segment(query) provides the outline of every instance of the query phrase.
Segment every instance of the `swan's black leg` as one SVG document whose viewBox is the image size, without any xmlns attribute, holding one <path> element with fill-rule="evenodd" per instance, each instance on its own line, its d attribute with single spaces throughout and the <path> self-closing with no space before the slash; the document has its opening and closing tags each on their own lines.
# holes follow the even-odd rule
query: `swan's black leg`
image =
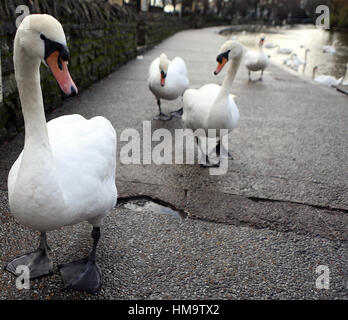
<svg viewBox="0 0 348 320">
<path fill-rule="evenodd" d="M 215 148 L 216 153 L 217 157 L 220 157 L 221 156 L 221 152 L 223 155 L 223 156 L 227 155 L 227 158 L 230 160 L 234 160 L 234 159 L 230 152 L 225 148 L 221 142 L 220 138 Z M 224 151 L 222 152 L 220 151 Z"/>
<path fill-rule="evenodd" d="M 261 75 L 259 79 L 259 81 L 260 81 L 264 80 L 262 79 L 264 70 L 261 70 Z"/>
<path fill-rule="evenodd" d="M 92 233 L 91 235 L 93 239 L 93 247 L 91 253 L 85 258 L 72 262 L 58 266 L 63 278 L 64 284 L 64 289 L 71 289 L 80 291 L 95 292 L 101 287 L 101 272 L 99 267 L 96 261 L 96 252 L 97 246 L 100 236 L 100 227 L 93 227 Z"/>
<path fill-rule="evenodd" d="M 251 76 L 251 72 L 249 69 L 248 71 L 248 82 L 252 82 Z"/>
<path fill-rule="evenodd" d="M 154 121 L 155 120 L 167 121 L 172 119 L 172 116 L 165 115 L 163 112 L 162 114 L 161 105 L 160 99 L 157 99 L 157 104 L 159 109 L 159 113 L 158 115 L 154 117 Z"/>
<path fill-rule="evenodd" d="M 200 166 L 205 168 L 210 167 L 219 167 L 220 165 L 220 161 L 219 161 L 216 163 L 212 163 L 209 158 L 209 155 L 204 153 L 201 146 L 199 142 L 199 139 L 196 135 L 196 141 L 202 153 L 202 154 L 205 158 L 205 159 L 200 161 Z"/>
<path fill-rule="evenodd" d="M 16 258 L 8 264 L 5 268 L 8 271 L 18 276 L 16 272 L 17 267 L 23 265 L 28 266 L 30 274 L 29 275 L 30 278 L 34 278 L 42 276 L 51 274 L 53 269 L 53 265 L 51 260 L 48 255 L 48 251 L 51 250 L 47 243 L 46 233 L 42 232 L 40 235 L 40 243 L 38 249 L 34 251 Z"/>
</svg>

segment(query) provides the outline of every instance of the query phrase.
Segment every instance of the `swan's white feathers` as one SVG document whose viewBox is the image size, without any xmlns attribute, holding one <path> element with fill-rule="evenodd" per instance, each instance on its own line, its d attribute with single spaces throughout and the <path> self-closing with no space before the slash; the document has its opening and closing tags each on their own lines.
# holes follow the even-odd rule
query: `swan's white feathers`
<svg viewBox="0 0 348 320">
<path fill-rule="evenodd" d="M 226 106 L 226 112 L 218 113 L 211 113 L 211 108 L 215 103 L 222 86 L 215 84 L 207 84 L 198 89 L 189 89 L 185 92 L 183 97 L 184 111 L 182 119 L 186 127 L 190 128 L 194 131 L 201 128 L 205 130 L 212 129 L 226 129 L 231 130 L 237 127 L 239 119 L 239 112 L 237 107 L 231 94 L 228 95 L 228 101 L 221 101 L 220 103 Z"/>
<path fill-rule="evenodd" d="M 268 66 L 269 62 L 267 55 L 266 55 L 261 47 L 259 51 L 250 50 L 246 52 L 244 59 L 245 65 L 249 71 L 258 71 L 263 70 Z"/>
<path fill-rule="evenodd" d="M 22 186 L 29 190 L 33 190 L 33 196 L 22 214 L 20 209 L 17 218 L 20 222 L 32 229 L 46 231 L 55 229 L 62 226 L 74 224 L 86 220 L 97 225 L 101 222 L 102 217 L 115 205 L 117 198 L 117 190 L 115 185 L 116 149 L 116 136 L 115 131 L 110 122 L 102 117 L 95 117 L 89 120 L 79 115 L 68 115 L 51 120 L 47 125 L 50 145 L 53 156 L 52 170 L 49 171 L 56 177 L 65 203 L 54 203 L 56 191 L 59 196 L 58 190 L 50 190 L 48 186 L 39 186 L 42 190 L 36 188 L 34 183 L 28 186 Z M 21 154 L 11 169 L 9 176 L 9 197 L 11 197 L 18 171 L 20 167 L 22 155 Z"/>
</svg>

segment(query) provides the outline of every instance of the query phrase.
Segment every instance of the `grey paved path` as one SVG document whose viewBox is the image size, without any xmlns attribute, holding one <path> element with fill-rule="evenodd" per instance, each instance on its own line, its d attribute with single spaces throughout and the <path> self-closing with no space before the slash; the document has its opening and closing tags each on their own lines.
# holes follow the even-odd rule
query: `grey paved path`
<svg viewBox="0 0 348 320">
<path fill-rule="evenodd" d="M 236 299 L 245 298 L 348 299 L 348 273 L 348 166 L 347 162 L 348 144 L 347 136 L 348 102 L 347 96 L 287 72 L 274 65 L 269 66 L 262 83 L 247 83 L 247 72 L 242 64 L 232 90 L 241 114 L 240 127 L 230 135 L 230 147 L 235 159 L 230 164 L 228 174 L 214 177 L 197 165 L 117 165 L 117 184 L 121 198 L 143 195 L 160 200 L 188 213 L 190 218 L 179 221 L 171 217 L 119 207 L 107 218 L 100 246 L 100 262 L 105 278 L 103 289 L 95 296 L 62 291 L 62 282 L 57 270 L 52 276 L 32 281 L 32 290 L 19 292 L 15 287 L 15 278 L 0 270 L 0 298 L 84 298 L 88 299 L 171 298 L 213 298 Z M 222 83 L 224 73 L 215 78 L 212 73 L 216 65 L 215 59 L 219 46 L 227 39 L 217 34 L 217 28 L 179 32 L 144 55 L 144 60 L 133 60 L 74 99 L 70 99 L 48 117 L 53 118 L 64 114 L 79 113 L 87 117 L 102 115 L 110 119 L 119 134 L 127 127 L 137 128 L 141 133 L 143 120 L 150 121 L 157 111 L 156 103 L 146 84 L 148 65 L 159 53 L 166 52 L 170 58 L 181 56 L 187 63 L 192 87 L 197 88 L 208 82 Z M 6 185 L 8 171 L 23 145 L 23 134 L 6 145 L 0 146 L 0 205 L 0 263 L 2 267 L 12 257 L 36 246 L 36 234 L 16 224 L 8 211 Z M 49 233 L 55 265 L 75 259 L 88 252 L 91 241 L 89 237 L 90 228 L 86 223 Z M 320 265 L 327 265 L 330 270 L 330 290 L 315 289 L 316 268 Z M 163 127 L 172 130 L 182 127 L 179 118 L 168 122 L 152 121 L 152 130 Z M 182 103 L 178 101 L 162 104 L 168 110 L 176 110 Z"/>
</svg>

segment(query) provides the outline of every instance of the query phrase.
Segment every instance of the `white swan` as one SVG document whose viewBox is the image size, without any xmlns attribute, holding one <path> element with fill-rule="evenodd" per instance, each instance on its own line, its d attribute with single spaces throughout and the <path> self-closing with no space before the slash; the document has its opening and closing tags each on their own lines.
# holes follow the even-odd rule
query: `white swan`
<svg viewBox="0 0 348 320">
<path fill-rule="evenodd" d="M 348 62 L 346 65 L 346 72 L 344 78 L 342 82 L 342 85 L 348 85 Z"/>
<path fill-rule="evenodd" d="M 185 127 L 193 130 L 202 129 L 205 133 L 205 137 L 208 137 L 208 129 L 216 129 L 218 137 L 220 134 L 220 129 L 226 129 L 229 131 L 233 130 L 238 124 L 239 118 L 239 111 L 230 92 L 231 86 L 234 80 L 242 58 L 243 52 L 243 47 L 239 42 L 230 40 L 223 44 L 219 51 L 217 58 L 218 66 L 214 74 L 217 75 L 228 61 L 231 60 L 231 65 L 227 73 L 221 86 L 214 84 L 208 84 L 203 86 L 199 89 L 189 89 L 184 93 L 183 100 L 183 113 L 182 120 Z M 205 166 L 213 166 L 220 165 L 210 163 L 208 155 L 206 155 Z M 216 147 L 217 155 L 220 155 L 220 139 Z M 201 149 L 198 136 L 197 138 L 198 145 Z M 203 154 L 206 153 L 201 150 Z"/>
<path fill-rule="evenodd" d="M 276 47 L 277 46 L 272 43 L 272 42 L 268 42 L 263 46 L 268 49 L 272 49 Z"/>
<path fill-rule="evenodd" d="M 313 68 L 312 79 L 315 81 L 328 86 L 332 86 L 335 87 L 339 85 L 344 84 L 345 79 L 348 79 L 348 62 L 347 64 L 346 71 L 344 76 L 338 79 L 333 76 L 329 75 L 321 75 L 317 77 L 315 77 L 316 71 L 317 71 L 319 67 L 317 66 L 316 66 Z"/>
<path fill-rule="evenodd" d="M 338 40 L 337 39 L 331 44 L 333 45 L 327 45 L 323 46 L 322 51 L 325 53 L 332 54 L 336 53 L 336 45 L 338 44 Z"/>
<path fill-rule="evenodd" d="M 263 48 L 264 41 L 265 37 L 263 36 L 262 36 L 259 42 L 259 51 L 247 51 L 247 52 L 244 59 L 245 61 L 245 65 L 248 70 L 249 82 L 252 81 L 251 78 L 251 72 L 260 71 L 261 71 L 261 75 L 258 81 L 262 81 L 262 78 L 264 70 L 268 65 L 269 64 L 269 60 L 268 56 L 264 53 Z"/>
<path fill-rule="evenodd" d="M 304 60 L 302 60 L 298 57 L 296 53 L 292 53 L 290 57 L 290 58 L 284 60 L 283 63 L 290 68 L 296 71 L 298 71 L 299 67 L 302 65 L 305 67 L 307 64 L 308 52 L 310 52 L 310 49 L 305 49 Z"/>
<path fill-rule="evenodd" d="M 293 49 L 287 48 L 281 48 L 279 47 L 281 46 L 277 45 L 274 47 L 278 47 L 277 53 L 280 54 L 282 54 L 287 55 L 292 53 L 293 51 Z"/>
<path fill-rule="evenodd" d="M 14 41 L 14 60 L 15 74 L 21 102 L 25 125 L 25 138 L 24 149 L 11 168 L 8 179 L 9 204 L 12 213 L 18 222 L 27 227 L 41 232 L 39 248 L 34 252 L 18 257 L 8 264 L 6 270 L 15 273 L 18 265 L 29 265 L 31 279 L 32 278 L 52 273 L 52 263 L 48 255 L 49 248 L 46 241 L 46 232 L 65 226 L 76 224 L 82 221 L 88 221 L 93 227 L 92 235 L 94 244 L 90 255 L 84 259 L 59 266 L 66 287 L 78 290 L 95 291 L 101 286 L 101 275 L 96 260 L 96 249 L 103 217 L 114 207 L 117 199 L 117 190 L 115 184 L 116 152 L 116 133 L 110 122 L 101 116 L 87 120 L 79 115 L 69 115 L 60 117 L 46 123 L 40 81 L 39 69 L 41 62 L 48 65 L 64 93 L 71 96 L 76 95 L 77 89 L 70 76 L 67 66 L 69 54 L 63 29 L 60 23 L 50 15 L 33 14 L 26 17 L 19 26 Z"/>
<path fill-rule="evenodd" d="M 148 82 L 149 88 L 156 98 L 159 110 L 159 114 L 153 119 L 160 120 L 170 120 L 173 116 L 168 116 L 162 113 L 161 106 L 161 99 L 170 100 L 174 100 L 183 95 L 183 93 L 189 88 L 189 81 L 187 69 L 184 60 L 178 56 L 171 61 L 167 58 L 166 54 L 163 53 L 151 63 L 149 70 Z M 182 108 L 172 113 L 172 115 L 182 115 Z"/>
</svg>

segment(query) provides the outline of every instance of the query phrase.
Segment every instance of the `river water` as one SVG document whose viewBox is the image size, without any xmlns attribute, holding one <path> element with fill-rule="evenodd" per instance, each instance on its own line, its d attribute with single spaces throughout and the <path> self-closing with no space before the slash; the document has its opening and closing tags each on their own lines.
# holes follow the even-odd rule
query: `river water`
<svg viewBox="0 0 348 320">
<path fill-rule="evenodd" d="M 323 74 L 335 76 L 337 78 L 342 77 L 345 73 L 348 60 L 348 32 L 328 31 L 323 30 L 311 25 L 294 25 L 296 26 L 273 27 L 269 27 L 253 32 L 248 31 L 224 32 L 227 37 L 235 39 L 239 41 L 249 49 L 256 49 L 258 46 L 258 42 L 262 34 L 266 35 L 265 44 L 269 44 L 278 45 L 282 48 L 290 48 L 296 53 L 301 60 L 304 60 L 305 50 L 306 48 L 310 49 L 307 59 L 307 64 L 304 73 L 302 65 L 298 72 L 303 73 L 312 78 L 313 67 L 317 64 L 318 68 L 316 76 Z M 269 49 L 265 47 L 265 52 L 271 56 L 271 60 L 281 63 L 290 56 L 277 53 L 278 48 Z M 324 53 L 322 49 L 324 45 L 331 45 L 335 43 L 336 53 L 332 54 Z"/>
</svg>

